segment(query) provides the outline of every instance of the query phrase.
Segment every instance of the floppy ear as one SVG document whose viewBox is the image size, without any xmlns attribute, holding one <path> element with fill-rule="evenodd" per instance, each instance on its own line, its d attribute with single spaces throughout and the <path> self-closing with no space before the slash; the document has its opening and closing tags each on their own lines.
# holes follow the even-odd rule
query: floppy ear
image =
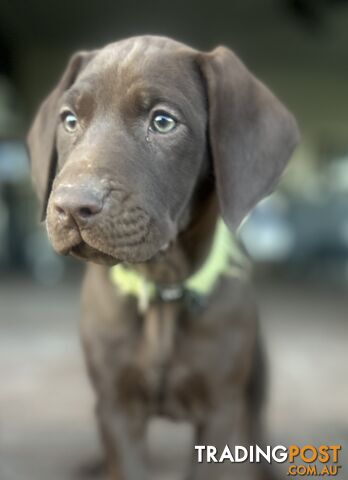
<svg viewBox="0 0 348 480">
<path fill-rule="evenodd" d="M 56 170 L 57 156 L 55 141 L 56 139 L 56 129 L 59 119 L 59 101 L 62 95 L 74 82 L 81 71 L 95 53 L 93 52 L 77 52 L 72 57 L 69 62 L 65 71 L 58 84 L 46 99 L 42 103 L 34 119 L 27 138 L 27 144 L 29 152 L 32 176 L 41 205 L 42 210 L 41 219 L 45 219 L 47 204 Z"/>
<path fill-rule="evenodd" d="M 220 208 L 224 220 L 231 229 L 236 229 L 248 212 L 264 197 L 273 191 L 299 139 L 298 129 L 294 118 L 273 94 L 259 81 L 252 75 L 232 51 L 224 47 L 219 47 L 210 53 L 200 53 L 198 61 L 206 82 L 209 110 L 209 133 Z"/>
</svg>

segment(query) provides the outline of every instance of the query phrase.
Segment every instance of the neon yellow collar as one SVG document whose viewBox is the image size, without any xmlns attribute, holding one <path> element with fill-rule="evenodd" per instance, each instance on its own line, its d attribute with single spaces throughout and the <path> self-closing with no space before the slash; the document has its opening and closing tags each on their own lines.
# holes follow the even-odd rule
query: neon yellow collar
<svg viewBox="0 0 348 480">
<path fill-rule="evenodd" d="M 161 298 L 165 300 L 172 300 L 179 298 L 175 292 L 179 290 L 188 289 L 196 294 L 206 296 L 211 292 L 217 279 L 220 275 L 239 276 L 241 272 L 241 267 L 245 262 L 245 258 L 238 247 L 233 237 L 221 219 L 219 219 L 214 236 L 213 245 L 209 255 L 202 268 L 190 277 L 181 285 L 176 285 L 167 287 L 163 290 L 167 292 L 167 298 Z M 132 295 L 138 298 L 139 305 L 145 308 L 151 299 L 155 298 L 158 287 L 155 283 L 148 280 L 136 271 L 121 264 L 110 268 L 110 277 L 113 284 L 125 295 Z"/>
</svg>

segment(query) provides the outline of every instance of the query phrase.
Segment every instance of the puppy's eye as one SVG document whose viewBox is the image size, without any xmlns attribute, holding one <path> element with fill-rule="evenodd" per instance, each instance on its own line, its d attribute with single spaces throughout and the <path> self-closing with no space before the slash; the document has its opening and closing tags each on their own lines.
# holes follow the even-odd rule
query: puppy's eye
<svg viewBox="0 0 348 480">
<path fill-rule="evenodd" d="M 63 126 L 68 133 L 72 133 L 75 132 L 76 128 L 77 128 L 78 122 L 76 115 L 69 111 L 65 111 L 62 115 Z"/>
<path fill-rule="evenodd" d="M 155 113 L 152 119 L 150 126 L 152 130 L 162 134 L 168 133 L 173 130 L 176 126 L 177 125 L 177 121 L 174 117 L 167 113 L 163 112 L 155 112 Z"/>
</svg>

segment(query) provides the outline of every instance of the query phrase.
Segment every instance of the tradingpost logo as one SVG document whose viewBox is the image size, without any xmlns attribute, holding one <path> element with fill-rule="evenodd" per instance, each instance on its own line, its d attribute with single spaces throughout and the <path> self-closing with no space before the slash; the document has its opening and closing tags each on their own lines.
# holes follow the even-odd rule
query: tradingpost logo
<svg viewBox="0 0 348 480">
<path fill-rule="evenodd" d="M 196 445 L 197 459 L 198 463 L 220 463 L 228 461 L 234 463 L 243 463 L 247 462 L 254 463 L 266 462 L 271 464 L 273 462 L 286 464 L 286 475 L 293 477 L 309 476 L 332 477 L 336 477 L 342 467 L 339 463 L 339 456 L 342 449 L 342 445 L 319 445 L 321 446 L 307 445 L 302 446 L 296 445 L 284 446 L 282 445 L 261 447 L 257 445 L 249 446 L 235 446 L 230 448 L 227 444 L 220 453 L 215 446 L 209 445 Z"/>
</svg>

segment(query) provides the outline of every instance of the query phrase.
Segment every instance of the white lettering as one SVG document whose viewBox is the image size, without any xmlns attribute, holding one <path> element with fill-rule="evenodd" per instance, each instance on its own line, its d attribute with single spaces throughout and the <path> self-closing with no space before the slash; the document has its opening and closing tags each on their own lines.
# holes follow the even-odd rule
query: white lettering
<svg viewBox="0 0 348 480">
<path fill-rule="evenodd" d="M 198 451 L 198 463 L 202 463 L 203 461 L 203 451 L 207 448 L 203 445 L 196 445 L 194 449 Z"/>
<path fill-rule="evenodd" d="M 208 445 L 207 448 L 207 462 L 210 463 L 213 461 L 215 463 L 219 462 L 218 461 L 216 457 L 217 449 L 215 446 L 212 446 Z"/>
<path fill-rule="evenodd" d="M 287 448 L 281 445 L 279 445 L 273 448 L 273 450 L 272 457 L 275 462 L 282 463 L 286 461 L 288 457 L 288 455 Z M 277 455 L 279 456 L 276 455 L 278 451 L 283 452 L 279 454 Z"/>
<path fill-rule="evenodd" d="M 228 446 L 229 445 L 226 445 L 219 459 L 219 463 L 221 463 L 225 461 L 225 460 L 229 460 L 230 462 L 234 462 L 234 459 L 232 455 L 231 451 Z"/>
<path fill-rule="evenodd" d="M 255 460 L 258 464 L 259 463 L 261 462 L 260 457 L 261 456 L 266 459 L 269 464 L 271 461 L 271 453 L 270 446 L 267 446 L 266 448 L 266 452 L 263 450 L 257 444 L 255 447 Z"/>
<path fill-rule="evenodd" d="M 238 462 L 243 463 L 248 457 L 248 451 L 245 447 L 241 446 L 235 446 L 235 462 Z M 243 452 L 245 456 L 241 456 L 240 457 L 239 452 Z"/>
</svg>

